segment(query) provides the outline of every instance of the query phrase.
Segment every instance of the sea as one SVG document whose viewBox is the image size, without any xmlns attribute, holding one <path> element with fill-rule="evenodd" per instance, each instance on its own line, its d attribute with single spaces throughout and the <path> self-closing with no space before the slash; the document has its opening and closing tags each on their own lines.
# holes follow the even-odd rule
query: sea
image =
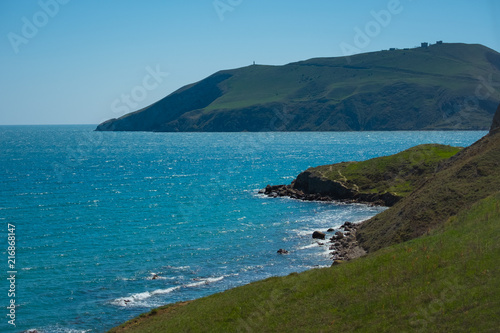
<svg viewBox="0 0 500 333">
<path fill-rule="evenodd" d="M 301 201 L 285 198 L 267 198 L 257 192 L 269 184 L 288 184 L 301 172 L 310 167 L 346 161 L 357 161 L 395 153 L 422 143 L 438 143 L 456 146 L 468 146 L 485 135 L 486 131 L 378 132 L 312 132 L 203 133 L 95 132 L 93 125 L 69 126 L 0 126 L 0 213 L 1 237 L 0 332 L 19 332 L 35 329 L 39 332 L 103 332 L 153 308 L 170 303 L 199 298 L 266 278 L 330 266 L 332 262 L 328 247 L 312 239 L 312 233 L 338 227 L 346 221 L 360 222 L 385 209 L 366 205 Z M 277 249 L 288 249 L 289 255 L 277 255 Z"/>
</svg>

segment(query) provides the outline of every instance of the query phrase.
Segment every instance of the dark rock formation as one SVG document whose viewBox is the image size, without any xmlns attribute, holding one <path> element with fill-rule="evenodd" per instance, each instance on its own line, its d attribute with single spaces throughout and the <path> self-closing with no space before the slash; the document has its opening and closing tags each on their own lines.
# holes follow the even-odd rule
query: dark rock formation
<svg viewBox="0 0 500 333">
<path fill-rule="evenodd" d="M 499 132 L 500 130 L 500 104 L 497 109 L 493 120 L 492 125 L 490 129 L 490 134 L 494 134 Z"/>
<path fill-rule="evenodd" d="M 342 263 L 340 262 L 351 260 L 366 254 L 366 251 L 359 245 L 357 240 L 356 235 L 359 225 L 350 222 L 346 222 L 341 228 L 343 228 L 347 224 L 351 230 L 348 232 L 337 232 L 335 236 L 331 238 L 332 245 L 328 248 L 334 252 L 332 252 L 334 263 L 332 266 Z"/>
<path fill-rule="evenodd" d="M 267 185 L 265 189 L 260 190 L 259 193 L 264 194 L 270 197 L 283 197 L 283 196 L 306 201 L 339 201 L 349 203 L 366 203 L 391 207 L 402 198 L 389 192 L 383 194 L 371 193 L 360 193 L 352 189 L 349 189 L 339 182 L 330 180 L 307 170 L 298 175 L 296 179 L 289 185 Z"/>
<path fill-rule="evenodd" d="M 289 254 L 289 251 L 288 251 L 284 249 L 280 249 L 276 252 L 279 254 Z"/>
<path fill-rule="evenodd" d="M 318 231 L 314 231 L 313 235 L 312 233 L 312 238 L 317 239 L 325 239 L 326 235 L 325 233 Z"/>
<path fill-rule="evenodd" d="M 296 180 L 292 184 L 292 188 L 303 192 L 307 194 L 317 194 L 330 197 L 334 199 L 350 199 L 354 197 L 354 192 L 350 189 L 347 188 L 342 184 L 336 181 L 332 181 L 325 178 L 321 176 L 306 170 L 297 176 Z"/>
</svg>

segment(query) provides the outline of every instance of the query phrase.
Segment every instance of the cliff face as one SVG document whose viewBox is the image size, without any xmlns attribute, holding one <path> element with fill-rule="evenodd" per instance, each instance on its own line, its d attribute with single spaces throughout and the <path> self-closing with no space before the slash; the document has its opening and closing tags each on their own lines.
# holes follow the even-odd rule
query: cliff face
<svg viewBox="0 0 500 333">
<path fill-rule="evenodd" d="M 490 129 L 490 134 L 497 133 L 500 129 L 500 104 L 497 109 L 496 113 L 494 117 L 492 125 Z"/>
<path fill-rule="evenodd" d="M 307 194 L 317 194 L 329 196 L 334 200 L 345 199 L 351 199 L 355 197 L 355 192 L 338 182 L 327 179 L 316 173 L 309 171 L 304 171 L 298 175 L 292 186 L 294 189 L 302 191 Z"/>
</svg>

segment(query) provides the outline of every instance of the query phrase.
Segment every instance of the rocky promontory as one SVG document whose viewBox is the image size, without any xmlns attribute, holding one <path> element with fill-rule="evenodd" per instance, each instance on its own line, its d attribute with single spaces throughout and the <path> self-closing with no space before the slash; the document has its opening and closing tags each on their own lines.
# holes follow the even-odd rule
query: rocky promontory
<svg viewBox="0 0 500 333">
<path fill-rule="evenodd" d="M 355 192 L 345 187 L 340 183 L 308 174 L 308 176 L 305 171 L 298 176 L 305 178 L 306 184 L 312 184 L 319 183 L 324 190 L 315 192 L 314 189 L 305 191 L 296 185 L 296 181 L 289 185 L 269 185 L 258 192 L 264 194 L 270 197 L 288 197 L 305 201 L 336 201 L 346 203 L 361 203 L 388 206 L 392 206 L 402 198 L 392 193 L 387 193 L 379 194 L 375 193 L 371 194 Z"/>
<path fill-rule="evenodd" d="M 394 155 L 381 157 L 359 162 L 346 162 L 310 168 L 299 174 L 290 185 L 268 185 L 259 192 L 271 197 L 288 197 L 308 201 L 336 201 L 348 203 L 363 203 L 391 207 L 406 196 L 423 181 L 432 174 L 443 161 L 459 152 L 461 148 L 432 144 L 427 144 L 414 147 Z"/>
</svg>

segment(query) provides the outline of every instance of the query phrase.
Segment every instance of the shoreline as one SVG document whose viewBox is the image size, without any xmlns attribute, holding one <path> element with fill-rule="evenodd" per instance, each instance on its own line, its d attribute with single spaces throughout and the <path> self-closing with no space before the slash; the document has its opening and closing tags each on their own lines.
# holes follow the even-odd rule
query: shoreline
<svg viewBox="0 0 500 333">
<path fill-rule="evenodd" d="M 364 248 L 359 245 L 357 238 L 357 233 L 359 228 L 366 220 L 358 222 L 345 221 L 339 228 L 330 228 L 325 232 L 317 230 L 312 233 L 312 238 L 318 240 L 317 244 L 320 246 L 328 246 L 331 261 L 333 261 L 332 266 L 364 256 L 368 253 Z M 334 199 L 328 195 L 314 194 L 308 194 L 296 189 L 291 185 L 267 185 L 266 188 L 259 190 L 259 194 L 272 198 L 287 197 L 296 200 L 307 201 L 334 202 L 344 204 L 361 204 L 369 206 L 380 206 L 387 207 L 382 200 L 368 201 L 356 199 Z M 279 249 L 277 253 L 286 254 L 289 252 L 283 249 Z M 323 243 L 322 240 L 328 240 Z M 329 236 L 332 232 L 333 236 Z"/>
<path fill-rule="evenodd" d="M 302 172 L 290 185 L 268 185 L 263 189 L 259 190 L 259 194 L 274 198 L 281 197 L 287 197 L 303 201 L 335 202 L 349 204 L 363 204 L 371 206 L 376 206 L 391 207 L 401 199 L 401 197 L 388 192 L 382 194 L 374 193 L 361 193 L 344 187 L 340 187 L 339 183 L 327 180 L 322 180 L 327 186 L 331 186 L 326 193 L 321 193 L 315 192 L 309 193 L 299 188 L 296 184 L 297 179 L 306 173 Z M 306 175 L 306 181 L 309 181 L 311 175 Z"/>
</svg>

